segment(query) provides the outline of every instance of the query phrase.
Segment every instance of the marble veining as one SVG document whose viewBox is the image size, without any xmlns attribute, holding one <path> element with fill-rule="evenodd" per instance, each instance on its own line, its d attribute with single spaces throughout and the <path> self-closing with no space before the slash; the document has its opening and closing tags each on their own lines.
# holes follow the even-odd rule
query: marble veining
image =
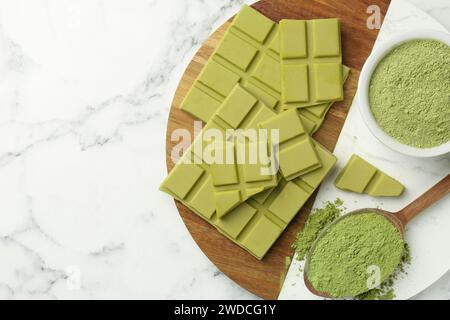
<svg viewBox="0 0 450 320">
<path fill-rule="evenodd" d="M 165 161 L 165 132 L 171 100 L 185 68 L 204 40 L 238 10 L 244 0 L 135 0 L 131 1 L 107 0 L 1 0 L 0 5 L 0 195 L 0 299 L 129 298 L 206 298 L 251 299 L 256 298 L 224 276 L 200 251 L 183 224 L 171 199 L 156 190 L 166 174 Z M 434 6 L 427 1 L 425 10 L 439 20 L 448 20 L 448 6 L 441 0 Z M 438 282 L 431 294 L 441 298 L 449 298 L 450 276 Z"/>
<path fill-rule="evenodd" d="M 243 1 L 130 1 L 1 1 L 0 6 L 0 189 L 3 196 L 0 205 L 0 298 L 200 298 L 245 298 L 252 297 L 224 276 L 208 261 L 195 244 L 183 224 L 171 199 L 156 191 L 165 174 L 165 127 L 172 97 L 183 71 L 200 45 L 212 32 L 238 10 Z"/>
</svg>

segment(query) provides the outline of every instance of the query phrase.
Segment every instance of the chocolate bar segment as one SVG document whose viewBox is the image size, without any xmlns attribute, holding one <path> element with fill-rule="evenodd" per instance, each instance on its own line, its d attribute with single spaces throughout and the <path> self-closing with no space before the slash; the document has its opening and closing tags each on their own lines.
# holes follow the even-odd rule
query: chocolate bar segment
<svg viewBox="0 0 450 320">
<path fill-rule="evenodd" d="M 339 174 L 335 181 L 335 186 L 343 190 L 359 193 L 365 193 L 374 196 L 398 196 L 402 194 L 404 187 L 401 183 L 384 173 L 360 157 L 354 154 L 351 157 L 346 165 Z"/>
<path fill-rule="evenodd" d="M 303 124 L 310 135 L 316 132 L 321 126 L 325 119 L 326 115 L 333 104 L 333 102 L 324 102 L 326 103 L 321 103 L 314 105 L 306 107 L 296 107 L 299 116 L 301 119 Z M 346 81 L 349 75 L 350 71 L 349 67 L 343 66 L 343 72 L 344 82 Z"/>
<path fill-rule="evenodd" d="M 249 199 L 243 204 L 239 206 L 230 212 L 215 225 L 224 234 L 257 258 L 262 259 L 284 230 L 318 187 L 325 177 L 330 173 L 336 162 L 335 156 L 318 143 L 314 142 L 317 154 L 322 164 L 322 167 L 290 181 L 280 178 L 277 186 L 271 189 L 262 192 Z"/>
<path fill-rule="evenodd" d="M 286 180 L 291 180 L 301 175 L 309 172 L 321 167 L 321 164 L 317 155 L 316 150 L 309 135 L 305 129 L 295 109 L 281 113 L 259 124 L 261 128 L 271 130 L 276 129 L 279 133 L 279 161 L 281 173 Z"/>
<path fill-rule="evenodd" d="M 267 106 L 273 109 L 278 108 L 281 92 L 278 42 L 278 25 L 257 11 L 244 4 L 234 19 L 217 48 L 210 58 L 185 98 L 180 108 L 195 117 L 207 122 L 225 99 L 237 82 Z"/>
<path fill-rule="evenodd" d="M 338 19 L 317 19 L 315 20 L 281 20 L 279 34 L 280 42 L 281 74 L 282 75 L 281 86 L 283 109 L 307 107 L 317 103 L 343 100 L 343 81 L 340 27 Z"/>
</svg>

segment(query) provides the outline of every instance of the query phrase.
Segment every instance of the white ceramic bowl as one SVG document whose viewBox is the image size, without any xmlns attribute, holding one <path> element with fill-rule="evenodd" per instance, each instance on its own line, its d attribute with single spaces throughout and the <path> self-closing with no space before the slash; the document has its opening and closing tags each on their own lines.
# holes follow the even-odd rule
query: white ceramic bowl
<svg viewBox="0 0 450 320">
<path fill-rule="evenodd" d="M 385 132 L 378 124 L 373 115 L 370 109 L 368 92 L 372 74 L 379 62 L 396 47 L 403 43 L 413 40 L 422 39 L 432 39 L 440 41 L 450 46 L 450 34 L 433 30 L 422 30 L 405 33 L 391 38 L 379 44 L 373 51 L 365 63 L 360 75 L 358 86 L 358 95 L 359 109 L 366 124 L 374 136 L 384 144 L 390 148 L 404 154 L 415 157 L 434 157 L 444 155 L 450 152 L 450 142 L 436 147 L 428 148 L 418 148 L 403 144 L 396 140 Z"/>
</svg>

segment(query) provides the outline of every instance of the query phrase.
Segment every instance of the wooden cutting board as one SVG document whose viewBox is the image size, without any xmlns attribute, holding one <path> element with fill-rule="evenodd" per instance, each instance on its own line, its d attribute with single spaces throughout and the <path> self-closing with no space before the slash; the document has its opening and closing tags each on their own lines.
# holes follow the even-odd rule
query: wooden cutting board
<svg viewBox="0 0 450 320">
<path fill-rule="evenodd" d="M 360 70 L 371 51 L 379 30 L 367 28 L 367 20 L 369 16 L 367 10 L 370 5 L 377 5 L 380 9 L 381 19 L 383 19 L 388 7 L 390 0 L 261 0 L 251 6 L 276 22 L 284 18 L 299 19 L 305 19 L 337 17 L 341 20 L 343 63 L 351 68 L 351 73 L 345 85 L 345 101 L 334 104 L 329 112 L 323 125 L 314 137 L 330 150 L 334 149 L 342 127 L 355 93 Z M 192 236 L 200 248 L 221 271 L 241 286 L 260 297 L 266 299 L 277 299 L 280 290 L 282 280 L 286 271 L 286 256 L 293 256 L 291 245 L 297 232 L 302 228 L 314 201 L 313 196 L 277 241 L 263 260 L 259 261 L 219 233 L 216 229 L 190 211 L 186 206 L 176 200 L 176 205 L 181 216 Z M 170 140 L 173 130 L 180 128 L 185 128 L 193 132 L 193 118 L 179 109 L 185 96 L 222 37 L 230 22 L 228 21 L 215 31 L 199 50 L 188 66 L 178 86 L 170 111 L 166 137 L 166 158 L 168 172 L 174 166 L 170 157 L 171 149 L 177 143 Z"/>
</svg>

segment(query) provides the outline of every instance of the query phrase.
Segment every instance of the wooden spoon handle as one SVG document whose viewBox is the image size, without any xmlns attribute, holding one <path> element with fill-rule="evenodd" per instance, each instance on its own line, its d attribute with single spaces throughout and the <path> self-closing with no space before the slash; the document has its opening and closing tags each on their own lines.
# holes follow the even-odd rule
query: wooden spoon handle
<svg viewBox="0 0 450 320">
<path fill-rule="evenodd" d="M 426 192 L 410 204 L 398 212 L 396 215 L 402 222 L 405 226 L 409 222 L 420 213 L 427 208 L 445 196 L 450 192 L 450 175 L 448 175 Z"/>
</svg>

